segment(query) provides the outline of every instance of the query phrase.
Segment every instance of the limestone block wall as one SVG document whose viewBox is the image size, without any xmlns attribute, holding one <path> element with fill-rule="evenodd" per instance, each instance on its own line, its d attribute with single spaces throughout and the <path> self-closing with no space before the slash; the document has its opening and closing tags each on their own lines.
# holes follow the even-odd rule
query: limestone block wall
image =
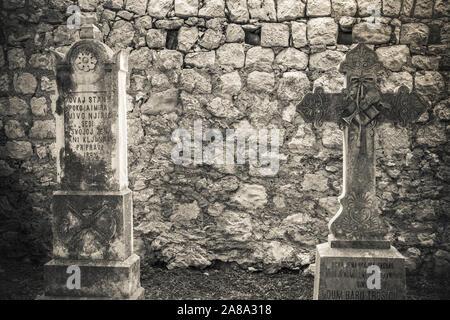
<svg viewBox="0 0 450 320">
<path fill-rule="evenodd" d="M 394 244 L 408 259 L 408 271 L 414 273 L 443 274 L 450 271 L 449 176 L 448 130 L 450 115 L 448 94 L 449 60 L 449 2 L 444 0 L 64 0 L 3 0 L 1 10 L 2 29 L 0 41 L 0 252 L 13 257 L 41 257 L 47 255 L 51 246 L 50 217 L 51 192 L 56 189 L 55 140 L 54 116 L 56 99 L 55 59 L 49 49 L 65 53 L 78 36 L 77 30 L 66 27 L 72 13 L 65 13 L 69 5 L 76 4 L 82 10 L 96 15 L 106 43 L 115 49 L 129 51 L 128 128 L 130 188 L 134 191 L 135 248 L 147 263 L 166 263 L 169 268 L 191 266 L 205 267 L 217 260 L 237 263 L 244 267 L 273 271 L 282 267 L 301 269 L 314 262 L 314 245 L 326 241 L 328 220 L 337 212 L 342 180 L 341 132 L 335 124 L 325 124 L 319 129 L 305 123 L 294 109 L 305 93 L 320 85 L 328 92 L 340 92 L 345 80 L 336 69 L 353 42 L 367 42 L 373 46 L 387 70 L 380 85 L 383 91 L 392 91 L 401 84 L 416 89 L 430 101 L 432 108 L 407 130 L 385 123 L 378 128 L 377 175 L 379 205 L 383 217 L 391 224 L 390 236 Z M 253 165 L 175 165 L 171 159 L 173 131 L 178 128 L 192 129 L 196 120 L 202 120 L 203 128 L 217 128 L 224 133 L 227 128 L 281 129 L 280 168 L 274 177 L 263 176 Z"/>
</svg>

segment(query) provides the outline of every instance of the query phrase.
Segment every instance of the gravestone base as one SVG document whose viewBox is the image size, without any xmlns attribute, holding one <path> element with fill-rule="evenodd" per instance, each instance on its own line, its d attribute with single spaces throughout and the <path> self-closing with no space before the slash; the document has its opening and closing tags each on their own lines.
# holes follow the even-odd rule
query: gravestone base
<svg viewBox="0 0 450 320">
<path fill-rule="evenodd" d="M 53 197 L 53 258 L 58 259 L 65 259 L 82 260 L 91 259 L 91 261 L 99 260 L 122 261 L 126 260 L 133 253 L 132 242 L 132 220 L 133 214 L 132 191 L 127 189 L 120 191 L 55 191 Z"/>
<path fill-rule="evenodd" d="M 93 299 L 108 299 L 133 300 L 142 299 L 144 295 L 144 290 L 140 285 L 140 259 L 136 254 L 132 254 L 129 258 L 124 261 L 94 261 L 72 260 L 64 260 L 54 259 L 44 265 L 44 295 L 37 298 L 41 300 L 46 299 L 53 299 L 57 300 L 64 299 L 84 300 Z M 78 266 L 80 269 L 80 288 L 69 289 L 67 285 L 67 281 L 71 274 L 66 272 L 69 266 Z"/>
<path fill-rule="evenodd" d="M 376 249 L 334 248 L 327 242 L 317 246 L 316 259 L 316 267 L 314 285 L 314 300 L 402 300 L 406 298 L 405 268 L 405 258 L 392 246 L 388 249 Z M 381 271 L 381 285 L 379 289 L 369 289 L 367 283 L 368 278 L 374 274 L 371 272 L 367 273 L 367 268 L 372 265 L 377 265 Z"/>
</svg>

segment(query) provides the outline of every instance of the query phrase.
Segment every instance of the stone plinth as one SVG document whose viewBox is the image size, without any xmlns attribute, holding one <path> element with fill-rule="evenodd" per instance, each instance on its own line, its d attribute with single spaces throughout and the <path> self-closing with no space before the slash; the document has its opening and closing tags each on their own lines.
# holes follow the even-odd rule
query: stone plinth
<svg viewBox="0 0 450 320">
<path fill-rule="evenodd" d="M 140 285 L 140 268 L 139 257 L 133 254 L 124 261 L 95 261 L 87 260 L 84 262 L 77 260 L 70 260 L 54 259 L 44 265 L 45 296 L 39 297 L 39 299 L 114 299 L 129 300 L 142 299 L 144 294 L 144 290 Z M 67 285 L 67 269 L 74 264 L 80 268 L 81 282 L 80 289 L 69 289 Z"/>
<path fill-rule="evenodd" d="M 37 299 L 142 299 L 145 291 L 140 285 L 140 258 L 133 251 L 132 219 L 133 215 L 132 194 L 130 189 L 119 191 L 55 191 L 53 198 L 53 260 L 44 265 L 44 285 L 45 295 Z M 72 266 L 79 267 L 80 289 L 70 289 L 67 283 L 71 275 L 69 271 Z"/>
<path fill-rule="evenodd" d="M 314 287 L 314 300 L 404 300 L 406 295 L 405 274 L 405 261 L 402 255 L 393 247 L 386 249 L 370 249 L 332 248 L 328 242 L 317 246 L 316 261 L 316 269 Z M 371 289 L 368 288 L 367 280 L 372 275 L 372 271 L 368 273 L 368 267 L 373 265 L 378 266 L 381 272 L 380 277 L 380 289 L 375 288 Z"/>
</svg>

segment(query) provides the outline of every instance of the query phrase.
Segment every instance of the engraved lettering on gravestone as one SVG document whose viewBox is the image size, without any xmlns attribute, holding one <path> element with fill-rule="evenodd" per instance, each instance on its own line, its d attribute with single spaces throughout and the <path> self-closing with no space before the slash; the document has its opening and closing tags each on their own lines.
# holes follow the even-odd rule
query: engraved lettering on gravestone
<svg viewBox="0 0 450 320">
<path fill-rule="evenodd" d="M 326 267 L 326 271 L 323 275 L 330 281 L 338 280 L 339 281 L 343 281 L 347 279 L 349 281 L 354 280 L 356 284 L 353 290 L 326 290 L 323 294 L 325 298 L 330 299 L 379 299 L 384 298 L 395 299 L 396 295 L 396 292 L 392 290 L 388 290 L 381 293 L 374 293 L 366 290 L 381 289 L 381 280 L 386 281 L 397 278 L 400 276 L 394 272 L 394 267 L 393 263 L 381 263 L 380 265 L 376 265 L 371 262 L 359 262 L 341 261 L 339 262 L 335 262 Z M 381 268 L 383 269 L 383 273 L 381 273 Z M 371 274 L 368 278 L 367 274 Z"/>
<path fill-rule="evenodd" d="M 364 44 L 358 44 L 355 48 L 349 51 L 339 70 L 346 75 L 347 87 L 340 93 L 325 93 L 321 87 L 316 88 L 314 93 L 308 93 L 298 105 L 297 109 L 305 120 L 317 126 L 321 126 L 324 121 L 336 121 L 344 132 L 344 185 L 342 194 L 339 198 L 340 209 L 330 222 L 329 228 L 333 238 L 347 241 L 358 240 L 365 240 L 368 246 L 371 241 L 376 241 L 374 245 L 384 244 L 387 249 L 391 245 L 383 239 L 387 233 L 387 225 L 380 219 L 376 201 L 375 166 L 375 129 L 378 123 L 388 121 L 405 126 L 409 123 L 416 121 L 427 106 L 421 97 L 404 86 L 400 87 L 396 93 L 381 93 L 378 84 L 379 73 L 383 70 L 383 66 L 378 60 L 376 53 Z"/>
<path fill-rule="evenodd" d="M 102 159 L 108 155 L 103 152 L 107 149 L 104 145 L 111 142 L 111 134 L 107 127 L 104 126 L 106 120 L 111 118 L 111 113 L 109 109 L 108 95 L 104 92 L 76 93 L 66 98 L 65 113 L 67 117 L 67 122 L 69 137 L 70 150 L 76 154 L 84 158 L 89 158 Z"/>
<path fill-rule="evenodd" d="M 71 274 L 68 278 L 66 283 L 66 287 L 70 290 L 76 289 L 80 289 L 81 287 L 81 271 L 78 265 L 69 265 L 67 269 L 66 273 Z"/>
</svg>

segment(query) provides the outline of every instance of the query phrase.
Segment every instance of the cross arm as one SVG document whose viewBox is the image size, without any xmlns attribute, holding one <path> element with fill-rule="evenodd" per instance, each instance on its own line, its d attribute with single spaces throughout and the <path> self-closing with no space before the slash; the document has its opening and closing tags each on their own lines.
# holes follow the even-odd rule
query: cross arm
<svg viewBox="0 0 450 320">
<path fill-rule="evenodd" d="M 347 104 L 345 90 L 341 93 L 325 93 L 322 87 L 317 87 L 313 93 L 307 93 L 302 100 L 297 106 L 296 109 L 307 123 L 313 123 L 317 127 L 321 126 L 325 122 L 327 121 L 339 123 L 343 113 Z"/>
<path fill-rule="evenodd" d="M 383 94 L 380 103 L 382 107 L 382 115 L 383 121 L 399 123 L 403 126 L 418 120 L 422 113 L 426 111 L 429 105 L 417 92 L 411 91 L 405 86 L 401 86 L 396 93 L 389 93 Z"/>
<path fill-rule="evenodd" d="M 348 112 L 347 108 L 352 104 L 352 100 L 349 95 L 347 89 L 343 89 L 341 93 L 325 93 L 322 87 L 317 87 L 312 94 L 308 92 L 296 108 L 306 122 L 313 123 L 317 127 L 321 126 L 323 122 L 328 121 L 342 124 L 344 117 Z M 379 122 L 390 122 L 399 123 L 403 126 L 418 120 L 422 113 L 425 112 L 429 105 L 417 92 L 409 90 L 406 86 L 402 86 L 394 93 L 385 93 L 378 95 L 374 102 L 377 107 L 377 113 L 373 115 Z"/>
</svg>

